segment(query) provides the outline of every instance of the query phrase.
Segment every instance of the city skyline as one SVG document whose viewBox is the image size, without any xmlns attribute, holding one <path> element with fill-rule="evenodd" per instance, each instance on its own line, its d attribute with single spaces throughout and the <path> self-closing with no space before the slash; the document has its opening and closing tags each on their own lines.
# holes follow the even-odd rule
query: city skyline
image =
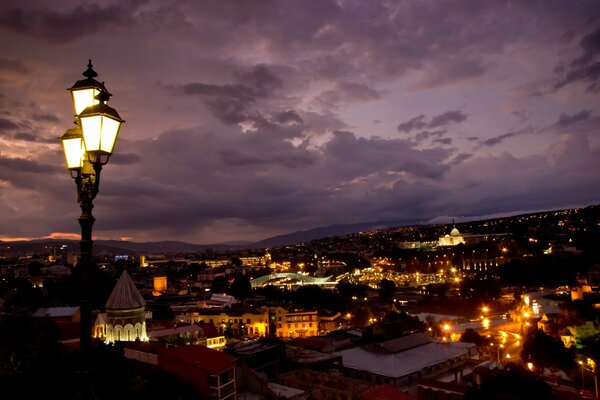
<svg viewBox="0 0 600 400">
<path fill-rule="evenodd" d="M 202 244 L 241 240 L 256 241 L 281 234 L 336 224 L 413 220 L 443 223 L 544 210 L 589 206 L 600 202 L 600 80 L 600 8 L 595 1 L 510 3 L 490 1 L 424 2 L 136 2 L 62 3 L 49 8 L 41 1 L 0 5 L 0 30 L 4 37 L 0 63 L 0 238 L 79 237 L 77 222 L 79 210 L 58 138 L 72 125 L 73 113 L 67 88 L 80 78 L 89 58 L 113 97 L 110 103 L 126 119 L 95 203 L 95 239 L 128 239 L 138 242 L 170 239 Z"/>
</svg>

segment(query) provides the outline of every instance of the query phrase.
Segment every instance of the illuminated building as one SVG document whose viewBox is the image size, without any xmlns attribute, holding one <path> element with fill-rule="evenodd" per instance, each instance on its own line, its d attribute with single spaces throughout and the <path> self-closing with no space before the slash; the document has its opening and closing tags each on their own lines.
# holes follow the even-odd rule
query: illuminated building
<svg viewBox="0 0 600 400">
<path fill-rule="evenodd" d="M 268 335 L 268 312 L 266 308 L 255 311 L 240 311 L 228 310 L 226 311 L 195 307 L 186 310 L 180 309 L 181 310 L 174 309 L 178 321 L 184 322 L 192 324 L 200 322 L 212 324 L 220 334 L 230 336 L 240 336 L 263 337 Z"/>
<path fill-rule="evenodd" d="M 138 339 L 144 341 L 149 340 L 146 333 L 145 310 L 145 302 L 128 273 L 124 270 L 106 304 L 106 343 L 112 343 L 119 341 L 134 341 Z"/>
<path fill-rule="evenodd" d="M 166 275 L 162 274 L 157 274 L 157 275 L 153 277 L 153 296 L 159 296 L 165 293 L 167 289 L 167 279 Z"/>
<path fill-rule="evenodd" d="M 271 310 L 272 317 L 275 317 L 276 336 L 282 338 L 291 338 L 315 336 L 318 334 L 319 324 L 319 319 L 316 311 L 307 311 L 300 309 L 292 309 L 288 310 L 282 307 L 276 307 Z"/>
<path fill-rule="evenodd" d="M 438 246 L 455 246 L 459 244 L 464 244 L 465 242 L 464 238 L 460 233 L 456 227 L 454 227 L 451 232 L 451 233 L 444 236 L 439 237 L 438 242 Z"/>
</svg>

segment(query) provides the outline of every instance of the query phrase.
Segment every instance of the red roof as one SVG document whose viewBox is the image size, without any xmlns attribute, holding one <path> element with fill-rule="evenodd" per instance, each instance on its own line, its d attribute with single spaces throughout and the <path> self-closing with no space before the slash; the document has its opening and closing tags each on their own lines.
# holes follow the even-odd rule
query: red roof
<svg viewBox="0 0 600 400">
<path fill-rule="evenodd" d="M 234 367 L 236 358 L 228 354 L 199 345 L 171 346 L 164 348 L 158 350 L 158 356 L 159 368 L 161 356 L 166 356 L 176 359 L 181 362 L 189 364 L 214 374 L 219 374 L 233 367 Z"/>
<path fill-rule="evenodd" d="M 389 384 L 382 384 L 370 390 L 363 395 L 362 400 L 415 400 L 413 397 L 406 394 L 400 390 Z"/>
</svg>

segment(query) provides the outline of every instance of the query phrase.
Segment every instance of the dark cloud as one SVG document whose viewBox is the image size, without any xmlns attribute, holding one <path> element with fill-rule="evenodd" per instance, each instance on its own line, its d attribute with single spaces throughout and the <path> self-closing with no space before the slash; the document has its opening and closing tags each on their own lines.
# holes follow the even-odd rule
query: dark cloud
<svg viewBox="0 0 600 400">
<path fill-rule="evenodd" d="M 48 176 L 64 172 L 63 166 L 43 164 L 36 161 L 19 158 L 12 158 L 0 156 L 0 179 L 7 182 L 15 188 L 28 188 L 33 190 L 51 185 Z"/>
<path fill-rule="evenodd" d="M 473 157 L 473 154 L 471 153 L 459 153 L 451 160 L 449 162 L 450 165 L 457 164 L 461 163 Z"/>
<path fill-rule="evenodd" d="M 357 102 L 367 102 L 377 100 L 381 98 L 381 93 L 378 91 L 365 84 L 346 82 L 336 82 L 334 90 L 327 90 L 321 93 L 316 99 L 323 109 L 335 109 L 341 105 Z"/>
<path fill-rule="evenodd" d="M 450 124 L 463 122 L 468 119 L 468 115 L 459 111 L 449 111 L 442 114 L 434 116 L 431 120 L 427 125 L 428 128 L 433 128 L 442 126 L 446 126 Z"/>
<path fill-rule="evenodd" d="M 56 115 L 50 114 L 33 114 L 32 117 L 33 120 L 43 122 L 53 122 L 57 123 L 61 121 L 60 120 Z"/>
<path fill-rule="evenodd" d="M 441 130 L 437 131 L 426 131 L 418 132 L 415 136 L 415 138 L 416 142 L 420 143 L 424 141 L 433 137 L 435 137 L 439 139 L 442 135 L 446 133 L 445 131 Z"/>
<path fill-rule="evenodd" d="M 227 124 L 237 124 L 248 119 L 255 119 L 250 108 L 259 100 L 270 96 L 277 88 L 281 87 L 282 83 L 278 77 L 264 65 L 259 65 L 249 71 L 240 75 L 239 79 L 239 83 L 219 85 L 215 84 L 191 83 L 173 87 L 175 93 L 188 96 L 195 96 L 201 99 L 211 111 L 215 117 Z"/>
<path fill-rule="evenodd" d="M 463 122 L 468 119 L 468 115 L 460 111 L 449 111 L 447 112 L 433 116 L 429 122 L 425 122 L 425 115 L 420 115 L 400 124 L 397 128 L 399 132 L 408 132 L 419 129 L 444 127 L 448 125 Z"/>
<path fill-rule="evenodd" d="M 5 118 L 0 118 L 0 129 L 5 130 L 10 130 L 19 129 L 19 126 L 13 122 Z"/>
<path fill-rule="evenodd" d="M 400 124 L 397 128 L 399 132 L 409 132 L 413 130 L 419 129 L 423 129 L 427 125 L 424 120 L 425 116 L 424 115 L 420 115 Z"/>
<path fill-rule="evenodd" d="M 444 145 L 448 145 L 452 144 L 453 141 L 452 138 L 440 138 L 435 140 L 434 143 L 438 143 Z"/>
<path fill-rule="evenodd" d="M 142 157 L 137 154 L 133 153 L 122 153 L 117 150 L 110 160 L 111 166 L 112 164 L 123 165 L 130 165 L 138 163 L 142 161 Z"/>
<path fill-rule="evenodd" d="M 579 58 L 575 59 L 572 63 L 573 66 L 586 65 L 595 59 L 600 53 L 600 26 L 595 31 L 583 37 L 580 42 L 580 45 L 584 51 L 584 52 Z"/>
<path fill-rule="evenodd" d="M 509 132 L 504 134 L 491 138 L 481 141 L 480 144 L 486 146 L 494 146 L 502 142 L 507 139 L 518 135 L 517 134 L 516 132 Z"/>
<path fill-rule="evenodd" d="M 32 134 L 24 132 L 19 132 L 14 135 L 14 137 L 16 140 L 20 140 L 25 141 L 34 142 L 38 141 L 38 137 Z"/>
<path fill-rule="evenodd" d="M 262 64 L 255 66 L 252 70 L 244 72 L 240 76 L 239 81 L 244 85 L 251 88 L 254 92 L 256 97 L 260 98 L 269 96 L 274 91 L 282 86 L 282 82 L 276 74 L 267 66 Z"/>
<path fill-rule="evenodd" d="M 28 70 L 23 62 L 19 60 L 14 60 L 4 59 L 0 58 L 0 71 L 7 71 L 16 73 L 20 74 L 24 74 L 28 73 Z"/>
<path fill-rule="evenodd" d="M 491 147 L 499 144 L 507 139 L 518 136 L 526 134 L 530 134 L 538 132 L 531 126 L 527 126 L 517 130 L 511 131 L 501 135 L 484 140 L 480 140 L 479 143 L 482 146 L 486 146 Z"/>
<path fill-rule="evenodd" d="M 280 112 L 275 115 L 274 114 L 274 119 L 277 123 L 282 124 L 291 124 L 295 123 L 299 124 L 303 124 L 303 120 L 299 114 L 292 110 L 290 110 L 286 111 Z"/>
<path fill-rule="evenodd" d="M 47 41 L 60 43 L 78 40 L 83 36 L 98 32 L 122 29 L 132 24 L 132 13 L 136 2 L 123 2 L 103 7 L 96 4 L 90 4 L 80 5 L 68 11 L 60 12 L 53 8 L 43 8 L 32 10 L 16 8 L 0 10 L 0 26 L 8 30 Z"/>
<path fill-rule="evenodd" d="M 583 110 L 573 115 L 565 114 L 561 114 L 556 124 L 560 127 L 566 127 L 573 124 L 590 118 L 591 112 L 590 110 Z"/>
<path fill-rule="evenodd" d="M 600 91 L 600 28 L 596 28 L 594 31 L 584 36 L 581 40 L 579 44 L 583 50 L 583 54 L 571 62 L 568 67 L 563 63 L 558 66 L 554 71 L 564 76 L 555 82 L 553 89 L 558 90 L 567 85 L 577 82 L 583 82 L 587 84 L 586 91 L 594 93 Z"/>
</svg>

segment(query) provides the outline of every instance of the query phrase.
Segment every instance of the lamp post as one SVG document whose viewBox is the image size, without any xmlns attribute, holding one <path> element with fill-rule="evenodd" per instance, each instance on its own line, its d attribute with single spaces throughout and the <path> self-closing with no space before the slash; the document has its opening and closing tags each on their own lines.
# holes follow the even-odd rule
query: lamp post
<svg viewBox="0 0 600 400">
<path fill-rule="evenodd" d="M 583 361 L 579 360 L 578 363 L 580 365 L 581 369 L 581 383 L 582 389 L 584 386 L 584 365 Z"/>
<path fill-rule="evenodd" d="M 103 84 L 95 80 L 97 74 L 94 70 L 90 59 L 88 67 L 83 74 L 86 79 L 78 80 L 69 90 L 72 96 L 75 115 L 75 127 L 67 130 L 60 139 L 62 143 L 68 169 L 76 184 L 77 190 L 77 199 L 82 212 L 78 220 L 81 228 L 80 257 L 77 267 L 80 271 L 81 278 L 80 297 L 80 346 L 83 363 L 87 368 L 88 358 L 91 347 L 91 330 L 92 326 L 90 296 L 92 284 L 91 280 L 92 266 L 92 229 L 95 219 L 92 214 L 93 201 L 98 193 L 102 166 L 106 164 L 112 154 L 122 120 L 116 111 L 106 104 L 111 96 Z"/>
</svg>

